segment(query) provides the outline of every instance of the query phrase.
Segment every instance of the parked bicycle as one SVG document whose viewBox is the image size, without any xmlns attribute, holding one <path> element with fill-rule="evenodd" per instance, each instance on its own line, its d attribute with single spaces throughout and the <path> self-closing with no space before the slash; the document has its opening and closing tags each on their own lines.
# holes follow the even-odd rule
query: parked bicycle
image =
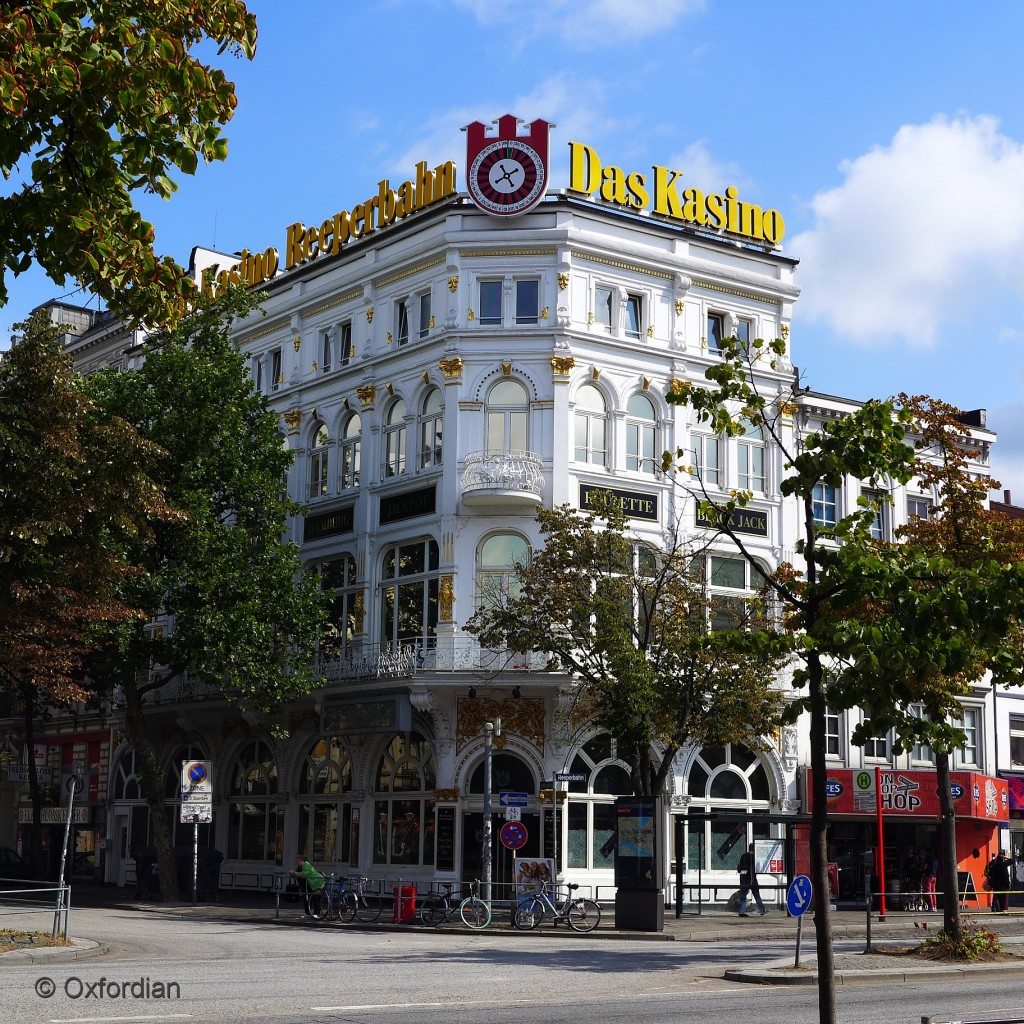
<svg viewBox="0 0 1024 1024">
<path fill-rule="evenodd" d="M 544 882 L 540 892 L 531 897 L 527 897 L 516 909 L 513 922 L 518 929 L 529 930 L 538 926 L 546 915 L 551 915 L 556 926 L 560 922 L 564 922 L 573 930 L 579 932 L 589 932 L 598 926 L 601 918 L 601 908 L 595 901 L 585 898 L 573 898 L 572 893 L 578 888 L 578 884 L 572 883 L 567 886 L 569 892 L 560 902 L 557 890 L 549 882 Z"/>
<path fill-rule="evenodd" d="M 366 890 L 366 883 L 370 880 L 364 877 L 338 878 L 331 873 L 322 889 L 310 897 L 310 915 L 317 920 L 339 920 L 343 923 L 348 923 L 357 918 L 363 923 L 372 923 L 380 918 L 383 907 L 381 897 L 376 893 Z"/>
<path fill-rule="evenodd" d="M 455 883 L 443 882 L 441 891 L 429 893 L 422 900 L 419 913 L 422 923 L 428 926 L 438 927 L 457 914 L 466 926 L 475 929 L 484 929 L 491 921 L 491 912 L 487 903 L 479 897 L 479 879 L 455 893 Z M 468 895 L 463 896 L 464 889 L 468 889 Z"/>
</svg>

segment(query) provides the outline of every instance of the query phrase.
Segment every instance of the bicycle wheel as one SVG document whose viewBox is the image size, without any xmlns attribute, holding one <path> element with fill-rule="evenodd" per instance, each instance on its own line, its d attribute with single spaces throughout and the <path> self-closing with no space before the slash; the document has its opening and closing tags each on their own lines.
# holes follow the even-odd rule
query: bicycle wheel
<svg viewBox="0 0 1024 1024">
<path fill-rule="evenodd" d="M 573 930 L 579 932 L 589 932 L 598 926 L 601 916 L 601 907 L 595 902 L 588 899 L 578 899 L 571 902 L 566 912 L 566 918 L 568 923 Z"/>
<path fill-rule="evenodd" d="M 355 919 L 358 907 L 356 895 L 350 890 L 344 890 L 337 898 L 335 902 L 335 911 L 337 919 L 346 924 L 351 922 Z"/>
<path fill-rule="evenodd" d="M 531 900 L 518 906 L 514 915 L 514 925 L 521 930 L 530 930 L 536 927 L 542 919 L 544 914 L 543 904 L 538 900 Z"/>
<path fill-rule="evenodd" d="M 447 916 L 447 903 L 441 895 L 431 894 L 425 897 L 420 907 L 420 918 L 423 925 L 436 927 L 442 924 Z"/>
<path fill-rule="evenodd" d="M 474 929 L 482 929 L 487 927 L 491 920 L 491 912 L 487 903 L 478 897 L 472 896 L 464 900 L 460 906 L 460 916 L 467 927 Z"/>
<path fill-rule="evenodd" d="M 361 922 L 370 923 L 377 921 L 381 915 L 383 907 L 380 896 L 371 892 L 360 892 L 356 907 L 356 914 Z"/>
<path fill-rule="evenodd" d="M 316 892 L 309 895 L 308 902 L 308 908 L 310 916 L 314 919 L 319 921 L 327 918 L 330 912 L 330 906 L 331 902 L 329 894 L 325 886 Z"/>
</svg>

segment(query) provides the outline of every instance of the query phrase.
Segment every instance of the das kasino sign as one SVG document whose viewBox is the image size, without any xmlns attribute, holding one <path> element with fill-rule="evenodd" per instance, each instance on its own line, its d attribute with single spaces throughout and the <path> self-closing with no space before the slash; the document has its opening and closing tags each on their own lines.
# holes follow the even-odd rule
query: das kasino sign
<svg viewBox="0 0 1024 1024">
<path fill-rule="evenodd" d="M 389 179 L 381 178 L 375 191 L 360 202 L 308 224 L 297 220 L 286 226 L 283 252 L 272 245 L 261 252 L 242 251 L 237 261 L 226 268 L 216 263 L 202 272 L 201 291 L 210 296 L 228 286 L 242 284 L 257 286 L 271 279 L 281 270 L 291 270 L 322 258 L 339 255 L 344 248 L 458 195 L 457 166 L 451 159 L 432 167 L 421 159 L 408 179 L 393 187 Z M 654 163 L 649 171 L 629 170 L 604 162 L 593 146 L 570 140 L 568 192 L 597 199 L 633 211 L 645 211 L 666 221 L 734 235 L 772 246 L 780 245 L 786 228 L 780 212 L 741 200 L 737 187 L 729 186 L 722 192 L 707 192 L 684 181 L 684 170 Z M 466 189 L 473 204 L 494 217 L 516 217 L 533 209 L 544 197 L 551 179 L 549 145 L 552 123 L 538 118 L 529 123 L 508 113 L 489 124 L 474 122 L 466 127 Z"/>
</svg>

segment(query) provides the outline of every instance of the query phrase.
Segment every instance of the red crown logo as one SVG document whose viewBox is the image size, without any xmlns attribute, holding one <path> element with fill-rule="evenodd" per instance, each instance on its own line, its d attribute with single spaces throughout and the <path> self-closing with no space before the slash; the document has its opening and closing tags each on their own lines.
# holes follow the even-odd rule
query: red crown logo
<svg viewBox="0 0 1024 1024">
<path fill-rule="evenodd" d="M 528 123 L 507 113 L 488 125 L 478 121 L 466 126 L 467 138 L 466 176 L 469 193 L 475 204 L 484 211 L 497 216 L 514 216 L 528 211 L 543 199 L 547 184 L 550 123 L 540 118 Z"/>
</svg>

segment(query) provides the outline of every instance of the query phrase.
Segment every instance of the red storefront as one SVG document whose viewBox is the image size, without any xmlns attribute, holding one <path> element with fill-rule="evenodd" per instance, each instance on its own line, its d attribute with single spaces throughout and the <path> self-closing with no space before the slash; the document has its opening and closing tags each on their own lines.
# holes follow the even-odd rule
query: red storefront
<svg viewBox="0 0 1024 1024">
<path fill-rule="evenodd" d="M 840 899 L 852 902 L 863 901 L 865 870 L 875 873 L 873 852 L 878 844 L 878 806 L 880 797 L 887 893 L 913 891 L 916 886 L 914 865 L 933 858 L 938 848 L 939 807 L 935 771 L 927 769 L 891 770 L 835 768 L 827 772 L 826 784 L 829 819 L 829 859 L 838 865 Z M 999 827 L 1007 827 L 1009 819 L 1009 795 L 1006 781 L 974 772 L 958 771 L 951 773 L 951 786 L 956 817 L 957 870 L 970 875 L 982 906 L 989 900 L 982 888 L 984 866 L 999 847 Z M 811 809 L 812 772 L 803 770 L 803 807 Z"/>
</svg>

